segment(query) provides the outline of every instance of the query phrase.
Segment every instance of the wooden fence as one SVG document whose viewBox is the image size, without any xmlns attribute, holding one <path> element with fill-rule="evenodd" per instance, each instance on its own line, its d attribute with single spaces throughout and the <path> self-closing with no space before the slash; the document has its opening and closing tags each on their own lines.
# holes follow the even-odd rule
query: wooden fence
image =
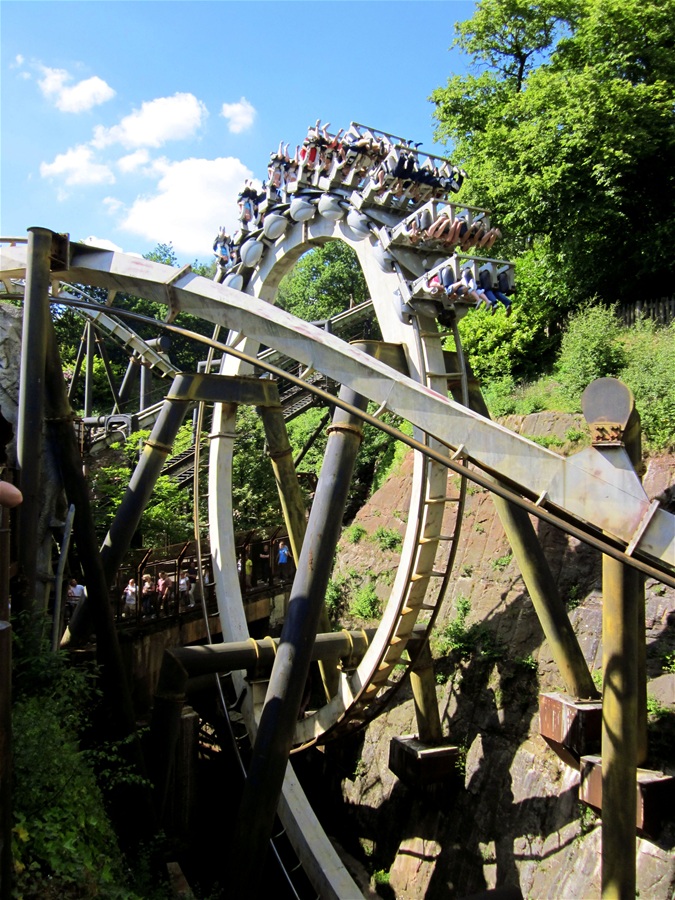
<svg viewBox="0 0 675 900">
<path fill-rule="evenodd" d="M 675 298 L 661 298 L 659 299 L 641 299 L 637 300 L 632 303 L 627 303 L 619 305 L 619 314 L 625 325 L 633 325 L 639 315 L 653 319 L 661 324 L 668 324 L 675 319 Z"/>
</svg>

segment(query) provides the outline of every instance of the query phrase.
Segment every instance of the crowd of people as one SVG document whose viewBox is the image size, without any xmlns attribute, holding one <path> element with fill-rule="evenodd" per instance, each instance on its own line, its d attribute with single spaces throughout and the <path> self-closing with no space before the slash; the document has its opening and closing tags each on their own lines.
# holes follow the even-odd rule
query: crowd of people
<svg viewBox="0 0 675 900">
<path fill-rule="evenodd" d="M 267 235 L 266 217 L 282 204 L 288 204 L 299 191 L 314 193 L 341 189 L 358 190 L 363 198 L 372 203 L 381 203 L 406 214 L 404 233 L 410 245 L 432 243 L 435 249 L 488 252 L 502 235 L 499 228 L 491 225 L 487 213 L 444 203 L 450 195 L 459 192 L 466 174 L 445 159 L 419 153 L 420 145 L 352 123 L 346 131 L 329 132 L 330 125 L 317 120 L 309 129 L 303 143 L 289 154 L 289 145 L 282 142 L 270 157 L 267 180 L 260 191 L 248 180 L 238 197 L 239 229 L 232 237 L 222 225 L 212 245 L 218 266 L 215 280 L 222 281 L 243 262 L 249 266 L 242 245 L 262 228 Z M 477 285 L 473 273 L 463 272 L 459 280 L 451 278 L 449 265 L 448 272 L 429 276 L 429 292 L 432 296 L 442 288 L 450 298 L 472 299 L 476 307 L 484 305 L 494 311 L 501 302 L 509 315 L 511 309 L 510 284 L 494 283 L 490 272 L 482 271 Z"/>
<path fill-rule="evenodd" d="M 505 290 L 494 284 L 490 271 L 486 268 L 479 271 L 479 283 L 477 283 L 472 266 L 466 266 L 462 269 L 460 278 L 457 280 L 455 271 L 451 265 L 445 263 L 426 278 L 426 290 L 431 296 L 435 296 L 442 292 L 452 301 L 461 300 L 473 302 L 476 309 L 484 306 L 494 314 L 500 302 L 505 308 L 507 316 L 511 314 L 512 302 L 506 291 L 512 292 L 506 280 Z"/>
<path fill-rule="evenodd" d="M 189 610 L 194 607 L 201 596 L 198 571 L 194 560 L 189 560 L 176 574 L 175 580 L 164 570 L 158 571 L 156 575 L 145 571 L 139 585 L 134 577 L 129 578 L 119 597 L 118 615 L 125 620 L 139 616 L 152 619 L 169 612 Z M 253 548 L 248 546 L 238 558 L 237 565 L 243 590 L 251 589 L 260 583 L 270 585 L 287 582 L 293 573 L 291 552 L 286 541 L 282 538 L 274 545 L 269 540 L 256 545 L 257 560 L 254 569 Z M 66 621 L 68 621 L 76 605 L 85 595 L 85 588 L 75 577 L 68 581 L 66 597 Z M 205 564 L 202 574 L 202 583 L 206 589 L 212 582 L 209 566 Z"/>
</svg>

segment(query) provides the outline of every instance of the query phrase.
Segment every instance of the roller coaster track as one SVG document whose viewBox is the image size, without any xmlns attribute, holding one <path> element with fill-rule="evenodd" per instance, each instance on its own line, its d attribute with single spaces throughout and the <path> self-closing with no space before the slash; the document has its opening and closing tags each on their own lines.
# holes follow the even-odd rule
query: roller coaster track
<svg viewBox="0 0 675 900">
<path fill-rule="evenodd" d="M 189 312 L 231 331 L 220 371 L 226 375 L 251 374 L 257 366 L 284 376 L 274 363 L 284 357 L 301 363 L 305 380 L 315 371 L 369 399 L 377 406 L 373 421 L 387 409 L 413 424 L 416 447 L 408 523 L 395 580 L 377 634 L 357 669 L 341 673 L 338 692 L 323 706 L 298 723 L 295 740 L 298 749 L 361 726 L 379 712 L 401 679 L 396 673 L 410 663 L 402 655 L 415 624 L 432 625 L 447 586 L 462 517 L 465 476 L 487 486 L 620 559 L 674 586 L 675 582 L 675 519 L 648 499 L 622 447 L 610 459 L 592 447 L 566 459 L 467 409 L 467 380 L 455 321 L 466 309 L 433 300 L 420 289 L 425 272 L 442 263 L 447 253 L 437 246 L 411 244 L 403 223 L 410 210 L 386 208 L 364 192 L 333 189 L 305 190 L 303 221 L 294 221 L 288 205 L 275 208 L 274 214 L 286 220 L 273 240 L 262 231 L 249 235 L 245 260 L 235 272 L 243 291 L 153 262 L 71 243 L 69 267 L 54 268 L 53 278 L 137 295 L 167 305 L 169 322 L 180 312 Z M 354 250 L 364 273 L 384 342 L 404 348 L 408 371 L 406 375 L 327 331 L 300 320 L 273 306 L 279 282 L 305 251 L 331 240 L 342 240 Z M 239 641 L 249 638 L 236 566 L 231 494 L 232 458 L 236 427 L 234 409 L 217 406 L 210 442 L 209 511 L 213 568 L 224 640 Z M 316 845 L 308 836 L 317 829 L 289 766 L 280 814 L 305 860 L 310 856 L 326 871 L 331 848 L 318 837 Z M 24 277 L 28 261 L 24 246 L 2 248 L 0 278 Z M 313 882 L 322 896 L 349 896 L 352 891 L 336 863 L 327 881 Z M 459 362 L 456 372 L 447 372 L 440 318 L 453 329 Z M 253 735 L 262 698 L 249 691 L 241 710 Z M 462 476 L 459 491 L 448 492 L 448 468 Z M 455 512 L 452 527 L 443 533 L 444 513 L 449 505 Z M 460 386 L 464 404 L 448 398 L 448 387 Z M 232 673 L 238 696 L 246 686 L 243 673 Z M 302 385 L 303 379 L 289 374 L 289 381 Z M 257 356 L 260 345 L 271 349 L 264 354 Z"/>
</svg>

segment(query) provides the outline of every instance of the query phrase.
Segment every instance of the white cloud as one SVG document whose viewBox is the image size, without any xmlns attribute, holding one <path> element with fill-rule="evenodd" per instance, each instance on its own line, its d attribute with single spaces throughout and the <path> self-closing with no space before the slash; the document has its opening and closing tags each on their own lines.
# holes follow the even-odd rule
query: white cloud
<svg viewBox="0 0 675 900">
<path fill-rule="evenodd" d="M 63 89 L 66 83 L 71 77 L 66 70 L 49 68 L 50 67 L 40 66 L 44 76 L 38 83 L 41 90 L 46 97 L 50 97 L 57 96 Z"/>
<path fill-rule="evenodd" d="M 96 147 L 104 147 L 112 144 L 119 143 L 128 148 L 159 147 L 169 140 L 184 139 L 190 137 L 200 128 L 208 113 L 205 105 L 191 93 L 177 93 L 171 97 L 166 97 L 144 102 L 141 107 L 122 119 L 119 124 L 108 128 L 99 125 L 94 130 L 94 137 L 92 144 Z"/>
<path fill-rule="evenodd" d="M 111 197 L 105 197 L 102 201 L 107 210 L 110 214 L 114 214 L 119 212 L 124 209 L 124 204 L 121 200 Z"/>
<path fill-rule="evenodd" d="M 71 75 L 65 70 L 40 66 L 43 77 L 38 83 L 44 95 L 48 98 L 53 99 L 55 105 L 60 111 L 76 113 L 87 111 L 111 99 L 116 93 L 104 80 L 96 75 L 70 86 L 66 85 L 71 79 Z"/>
<path fill-rule="evenodd" d="M 85 145 L 78 145 L 55 157 L 54 161 L 50 163 L 43 162 L 40 166 L 40 173 L 43 178 L 50 178 L 55 177 L 62 178 L 66 185 L 90 185 L 115 182 L 114 175 L 108 166 L 94 162 L 93 151 Z"/>
<path fill-rule="evenodd" d="M 57 100 L 56 106 L 62 111 L 75 113 L 86 111 L 105 102 L 114 97 L 116 92 L 104 81 L 96 75 L 71 87 L 64 88 Z"/>
<path fill-rule="evenodd" d="M 257 114 L 256 110 L 251 103 L 242 96 L 239 102 L 230 104 L 224 103 L 221 110 L 221 114 L 228 122 L 229 132 L 238 134 L 248 129 L 252 126 Z"/>
<path fill-rule="evenodd" d="M 143 166 L 147 165 L 150 158 L 147 149 L 141 149 L 122 157 L 117 161 L 117 165 L 121 172 L 126 173 L 134 172 Z"/>
<path fill-rule="evenodd" d="M 81 243 L 102 249 L 117 252 L 124 252 L 123 248 L 104 238 L 99 238 L 92 235 L 84 239 Z"/>
<path fill-rule="evenodd" d="M 20 68 L 23 64 L 25 62 L 25 58 L 20 54 L 15 54 L 14 62 L 10 64 L 10 68 Z"/>
<path fill-rule="evenodd" d="M 193 158 L 177 162 L 161 160 L 154 165 L 162 174 L 154 196 L 138 197 L 130 208 L 120 227 L 131 233 L 156 242 L 172 243 L 177 252 L 202 257 L 210 253 L 214 236 L 221 223 L 231 232 L 235 230 L 238 212 L 236 198 L 245 180 L 253 175 L 239 159 L 229 157 L 210 160 Z"/>
</svg>

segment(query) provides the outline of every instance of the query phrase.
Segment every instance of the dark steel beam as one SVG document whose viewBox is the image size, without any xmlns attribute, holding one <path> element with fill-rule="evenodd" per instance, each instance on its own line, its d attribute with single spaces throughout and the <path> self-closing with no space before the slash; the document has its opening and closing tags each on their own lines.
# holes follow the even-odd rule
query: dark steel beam
<svg viewBox="0 0 675 900">
<path fill-rule="evenodd" d="M 646 711 L 646 650 L 644 585 L 642 575 L 615 560 L 603 555 L 603 620 L 602 633 L 603 667 L 602 742 L 602 862 L 601 893 L 603 900 L 626 900 L 635 896 L 637 873 L 636 851 L 637 765 L 647 756 Z M 636 467 L 641 464 L 641 425 L 632 394 L 625 385 L 613 378 L 601 378 L 588 386 L 582 397 L 582 410 L 591 429 L 593 443 L 598 451 L 623 465 L 626 457 Z"/>
<path fill-rule="evenodd" d="M 675 587 L 675 567 L 657 560 L 650 562 L 641 554 L 638 546 L 629 554 L 626 544 L 617 539 L 604 536 L 593 527 L 583 523 L 579 525 L 566 514 L 545 508 L 537 500 L 526 497 L 506 484 L 493 481 L 481 469 L 473 468 L 467 470 L 464 465 L 437 452 L 391 425 L 365 412 L 358 412 L 361 419 L 388 434 L 393 438 L 439 462 L 457 474 L 465 476 L 476 484 L 520 507 L 529 514 L 558 528 L 564 532 L 670 587 Z M 180 334 L 233 356 L 313 393 L 325 404 L 347 409 L 348 404 L 321 388 L 311 384 L 261 359 L 249 355 L 231 346 L 165 322 L 162 327 L 173 333 Z M 157 326 L 157 321 L 142 315 L 116 309 L 117 314 L 133 320 Z M 68 300 L 68 305 L 88 308 L 92 305 L 85 302 Z"/>
<path fill-rule="evenodd" d="M 599 696 L 584 656 L 568 617 L 567 611 L 529 516 L 523 508 L 494 492 L 493 501 L 547 641 L 568 693 L 577 699 L 591 699 Z M 470 407 L 488 419 L 489 412 L 476 381 L 472 379 L 469 385 Z M 488 477 L 495 487 L 499 484 L 498 480 Z"/>
<path fill-rule="evenodd" d="M 19 484 L 24 500 L 18 512 L 18 568 L 20 588 L 14 596 L 14 613 L 26 612 L 33 617 L 43 612 L 37 597 L 37 570 L 39 523 L 43 507 L 42 484 L 45 372 L 45 359 L 50 312 L 49 297 L 52 245 L 55 235 L 47 229 L 32 228 L 28 230 L 28 262 L 24 300 L 17 434 L 17 467 L 19 471 Z"/>
<path fill-rule="evenodd" d="M 232 850 L 232 891 L 234 896 L 259 897 L 261 889 L 262 864 L 269 843 L 297 721 L 308 676 L 312 650 L 323 605 L 333 557 L 342 526 L 342 518 L 357 452 L 362 440 L 362 425 L 360 417 L 338 408 L 334 414 L 322 467 L 292 590 L 278 650 L 270 678 L 238 814 L 238 827 Z M 368 401 L 344 386 L 339 395 L 349 406 L 364 410 Z"/>
</svg>

